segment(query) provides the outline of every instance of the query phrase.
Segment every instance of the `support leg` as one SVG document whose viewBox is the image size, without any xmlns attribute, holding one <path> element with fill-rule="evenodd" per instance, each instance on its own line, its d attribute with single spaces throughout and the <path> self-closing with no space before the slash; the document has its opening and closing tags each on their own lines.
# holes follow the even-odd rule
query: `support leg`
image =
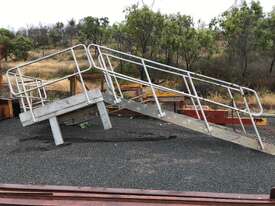
<svg viewBox="0 0 275 206">
<path fill-rule="evenodd" d="M 63 144 L 64 142 L 62 136 L 61 130 L 58 122 L 57 117 L 53 117 L 49 119 L 50 124 L 54 140 L 56 146 L 57 144 L 57 146 Z"/>
<path fill-rule="evenodd" d="M 110 120 L 109 115 L 105 106 L 104 102 L 102 101 L 101 101 L 97 103 L 97 107 L 99 112 L 102 123 L 105 130 L 112 128 L 112 126 Z"/>
</svg>

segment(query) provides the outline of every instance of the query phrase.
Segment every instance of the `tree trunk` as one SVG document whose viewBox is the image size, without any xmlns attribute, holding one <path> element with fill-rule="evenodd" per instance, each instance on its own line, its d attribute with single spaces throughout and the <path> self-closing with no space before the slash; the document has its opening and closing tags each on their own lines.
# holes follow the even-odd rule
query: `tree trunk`
<svg viewBox="0 0 275 206">
<path fill-rule="evenodd" d="M 71 34 L 70 39 L 70 46 L 74 45 L 73 44 L 73 36 Z"/>
<path fill-rule="evenodd" d="M 141 69 L 140 67 L 140 78 L 141 80 L 145 80 L 145 72 L 143 67 L 143 65 Z"/>
<path fill-rule="evenodd" d="M 172 57 L 171 51 L 167 48 L 166 51 L 166 64 L 170 65 Z"/>
<path fill-rule="evenodd" d="M 141 66 L 140 71 L 140 78 L 141 80 L 145 80 L 145 73 L 144 68 L 145 67 Z M 144 44 L 142 47 L 142 57 L 145 58 L 147 57 L 145 57 L 146 53 L 146 47 Z"/>
<path fill-rule="evenodd" d="M 124 61 L 120 60 L 120 72 L 122 75 L 123 71 L 123 62 Z"/>
<path fill-rule="evenodd" d="M 244 81 L 246 75 L 248 64 L 248 58 L 246 52 L 245 53 L 243 56 L 242 63 L 242 68 L 243 72 L 242 73 L 242 81 Z"/>
<path fill-rule="evenodd" d="M 179 52 L 177 48 L 176 57 L 176 65 L 178 68 L 179 64 Z"/>
<path fill-rule="evenodd" d="M 275 62 L 275 56 L 274 56 L 271 62 L 270 66 L 269 73 L 272 73 Z"/>
</svg>

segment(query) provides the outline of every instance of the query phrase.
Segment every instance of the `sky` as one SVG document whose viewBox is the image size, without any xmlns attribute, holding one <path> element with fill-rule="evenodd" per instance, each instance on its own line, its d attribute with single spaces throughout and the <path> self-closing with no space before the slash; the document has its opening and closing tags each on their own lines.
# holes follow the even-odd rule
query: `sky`
<svg viewBox="0 0 275 206">
<path fill-rule="evenodd" d="M 195 21 L 201 20 L 207 24 L 213 17 L 217 16 L 229 8 L 234 4 L 235 0 L 142 0 L 66 0 L 2 0 L 0 4 L 0 27 L 4 27 L 12 30 L 16 30 L 22 27 L 34 25 L 39 25 L 39 23 L 50 25 L 60 21 L 67 23 L 72 18 L 78 20 L 86 16 L 105 17 L 105 16 L 109 17 L 110 22 L 113 23 L 123 20 L 125 15 L 123 12 L 127 7 L 138 2 L 141 6 L 144 3 L 151 7 L 153 1 L 155 2 L 152 8 L 156 11 L 167 14 L 180 12 L 182 14 L 191 15 Z M 275 6 L 275 0 L 259 0 L 264 9 L 265 13 L 271 11 L 273 6 Z"/>
</svg>

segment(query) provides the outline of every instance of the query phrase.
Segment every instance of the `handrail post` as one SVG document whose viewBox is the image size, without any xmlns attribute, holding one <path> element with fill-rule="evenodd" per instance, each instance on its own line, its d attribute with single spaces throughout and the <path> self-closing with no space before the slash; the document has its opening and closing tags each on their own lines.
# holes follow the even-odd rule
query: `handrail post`
<svg viewBox="0 0 275 206">
<path fill-rule="evenodd" d="M 236 112 L 240 123 L 243 131 L 246 135 L 247 133 L 242 120 L 241 118 L 238 110 L 235 110 Z M 237 106 L 231 91 L 229 87 L 228 89 L 228 92 L 233 104 L 234 108 L 237 108 Z"/>
<path fill-rule="evenodd" d="M 113 74 L 114 76 L 115 82 L 117 86 L 117 88 L 120 94 L 120 97 L 123 98 L 123 93 L 122 92 L 119 84 L 116 76 L 115 75 L 116 74 Z M 112 72 L 114 72 L 114 71 L 113 67 L 109 58 L 110 57 L 106 55 L 108 63 Z"/>
<path fill-rule="evenodd" d="M 107 76 L 107 72 L 106 72 L 102 63 L 102 61 L 100 57 L 101 56 L 98 56 L 98 61 L 101 69 L 102 68 L 101 72 L 102 71 L 103 72 L 105 80 L 106 80 L 107 88 L 109 91 L 111 87 L 110 84 L 109 80 Z"/>
<path fill-rule="evenodd" d="M 32 108 L 32 107 L 28 93 L 27 94 L 26 89 L 23 77 L 22 78 L 22 74 L 20 68 L 17 68 L 18 73 L 22 84 L 23 91 L 26 97 L 27 102 L 29 106 L 30 111 L 34 122 L 36 121 Z"/>
<path fill-rule="evenodd" d="M 150 76 L 147 69 L 145 64 L 144 59 L 141 59 L 143 66 L 143 68 L 145 72 L 147 79 L 152 91 L 155 101 L 157 105 L 157 107 L 159 111 L 159 115 L 160 117 L 164 117 L 165 115 L 166 114 L 162 111 L 159 101 L 155 92 L 155 90 L 151 81 Z"/>
<path fill-rule="evenodd" d="M 191 99 L 191 101 L 194 106 L 196 114 L 198 119 L 202 119 L 201 118 L 197 109 L 197 107 L 193 98 L 194 97 L 190 97 Z M 183 77 L 185 84 L 186 87 L 189 94 L 192 95 L 191 92 L 190 88 L 187 82 L 185 75 L 181 76 Z"/>
<path fill-rule="evenodd" d="M 187 72 L 188 77 L 192 88 L 194 94 L 196 98 L 202 114 L 205 124 L 209 133 L 211 132 L 211 129 L 207 120 L 205 113 L 203 109 L 198 95 L 195 87 L 191 76 L 190 73 L 191 72 Z"/>
<path fill-rule="evenodd" d="M 240 87 L 241 94 L 243 98 L 246 108 L 247 112 L 248 113 L 254 129 L 260 145 L 261 149 L 264 150 L 264 145 L 258 130 L 252 114 L 251 114 L 249 106 L 246 98 L 242 87 Z"/>
<path fill-rule="evenodd" d="M 47 95 L 45 87 L 46 86 L 42 87 L 43 92 L 44 94 L 44 98 L 47 99 L 48 98 Z M 41 85 L 43 85 L 43 81 L 41 80 L 40 79 Z"/>
<path fill-rule="evenodd" d="M 89 97 L 88 94 L 87 90 L 85 86 L 85 85 L 80 69 L 79 65 L 77 61 L 75 53 L 73 48 L 71 48 L 72 55 L 77 69 L 77 72 L 79 76 L 84 92 L 87 99 L 88 104 L 89 103 L 91 102 Z"/>
<path fill-rule="evenodd" d="M 42 94 L 40 90 L 39 85 L 37 80 L 35 80 L 36 84 L 38 88 L 38 93 L 41 100 L 42 107 L 43 106 L 45 105 L 44 102 Z"/>
<path fill-rule="evenodd" d="M 102 62 L 103 69 L 106 71 L 106 75 L 107 79 L 105 80 L 108 80 L 110 88 L 111 89 L 114 96 L 115 102 L 115 103 L 119 103 L 121 101 L 117 96 L 113 83 L 112 78 L 110 75 L 106 65 L 105 61 L 103 57 L 103 55 L 100 48 L 98 48 L 99 55 Z"/>
<path fill-rule="evenodd" d="M 20 100 L 23 107 L 24 112 L 26 112 L 27 111 L 23 96 L 24 95 L 20 94 Z M 21 93 L 22 91 L 18 82 L 17 76 L 15 74 L 15 80 L 17 88 L 18 88 L 18 92 Z"/>
</svg>

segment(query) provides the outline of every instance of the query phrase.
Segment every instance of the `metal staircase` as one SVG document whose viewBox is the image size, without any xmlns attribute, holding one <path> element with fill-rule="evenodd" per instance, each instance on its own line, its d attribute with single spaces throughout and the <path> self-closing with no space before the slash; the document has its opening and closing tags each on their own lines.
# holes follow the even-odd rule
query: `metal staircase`
<svg viewBox="0 0 275 206">
<path fill-rule="evenodd" d="M 275 155 L 275 146 L 264 142 L 255 123 L 254 118 L 259 116 L 263 113 L 263 109 L 260 100 L 256 91 L 249 88 L 221 80 L 185 70 L 163 64 L 140 57 L 95 44 L 89 44 L 88 50 L 93 67 L 103 72 L 107 87 L 107 92 L 103 94 L 104 101 L 110 104 L 133 111 L 187 128 L 196 131 L 227 141 L 269 154 Z M 158 99 L 157 92 L 158 91 L 173 93 L 187 97 L 194 106 L 198 120 L 188 116 L 164 110 Z M 202 106 L 202 102 L 234 111 L 240 122 L 242 133 L 236 131 L 231 128 L 213 124 L 208 122 Z M 137 83 L 143 85 L 146 89 L 150 89 L 153 95 L 155 104 L 147 104 L 138 101 L 139 98 L 128 99 L 123 93 L 120 88 L 121 82 L 125 83 L 125 81 Z M 227 95 L 230 103 L 216 101 L 204 96 L 200 90 L 209 87 L 215 87 L 217 91 Z M 162 72 L 162 77 L 180 81 L 184 83 L 184 88 L 180 89 L 175 85 L 163 85 L 156 83 L 154 76 L 159 76 Z M 252 123 L 252 127 L 254 135 L 248 134 L 247 130 L 244 125 L 241 118 L 244 115 L 249 117 Z M 249 96 L 253 96 L 257 103 L 257 108 L 250 108 L 247 98 Z M 139 75 L 135 75 L 135 70 L 144 72 L 146 79 L 141 79 Z M 127 71 L 122 72 L 121 64 L 125 65 Z M 242 106 L 236 100 L 237 97 L 242 100 Z"/>
<path fill-rule="evenodd" d="M 69 118 L 82 118 L 89 119 L 93 114 L 92 110 L 96 104 L 105 129 L 111 128 L 111 124 L 103 100 L 107 103 L 152 117 L 227 141 L 269 154 L 275 155 L 275 146 L 264 142 L 255 123 L 254 118 L 260 116 L 263 112 L 262 106 L 256 91 L 249 88 L 185 70 L 163 64 L 143 58 L 95 44 L 91 44 L 87 47 L 84 45 L 78 45 L 27 63 L 8 70 L 7 74 L 10 90 L 13 95 L 20 99 L 23 111 L 20 115 L 20 119 L 23 125 L 26 126 L 49 119 L 56 145 L 64 143 L 63 142 L 58 120 L 73 124 L 80 121 L 73 121 Z M 70 74 L 57 78 L 46 81 L 36 77 L 27 75 L 26 67 L 56 56 L 57 55 L 70 55 L 74 63 L 74 71 Z M 198 120 L 188 116 L 165 110 L 158 99 L 158 91 L 173 93 L 189 98 L 195 109 Z M 242 132 L 222 126 L 209 123 L 203 109 L 203 104 L 209 104 L 225 109 L 232 110 L 239 119 Z M 56 100 L 52 100 L 48 93 L 48 87 L 56 83 L 74 76 L 81 82 L 82 93 Z M 139 96 L 128 98 L 126 93 L 121 90 L 120 85 L 126 82 L 131 82 L 143 85 L 144 89 L 150 90 L 153 96 L 154 104 L 141 101 Z M 95 68 L 104 74 L 107 91 L 103 94 L 98 90 L 88 90 L 87 86 L 81 74 L 91 70 Z M 221 93 L 227 101 L 220 101 L 211 99 L 204 92 L 214 88 L 217 93 Z M 81 70 L 75 50 L 82 49 L 88 66 Z M 249 134 L 242 121 L 242 116 L 248 116 L 252 123 L 252 128 L 254 135 Z M 247 101 L 248 96 L 253 96 L 258 104 L 252 108 Z M 169 79 L 169 81 L 162 81 L 158 82 L 159 79 Z M 144 74 L 145 78 L 140 78 L 140 73 Z"/>
</svg>

